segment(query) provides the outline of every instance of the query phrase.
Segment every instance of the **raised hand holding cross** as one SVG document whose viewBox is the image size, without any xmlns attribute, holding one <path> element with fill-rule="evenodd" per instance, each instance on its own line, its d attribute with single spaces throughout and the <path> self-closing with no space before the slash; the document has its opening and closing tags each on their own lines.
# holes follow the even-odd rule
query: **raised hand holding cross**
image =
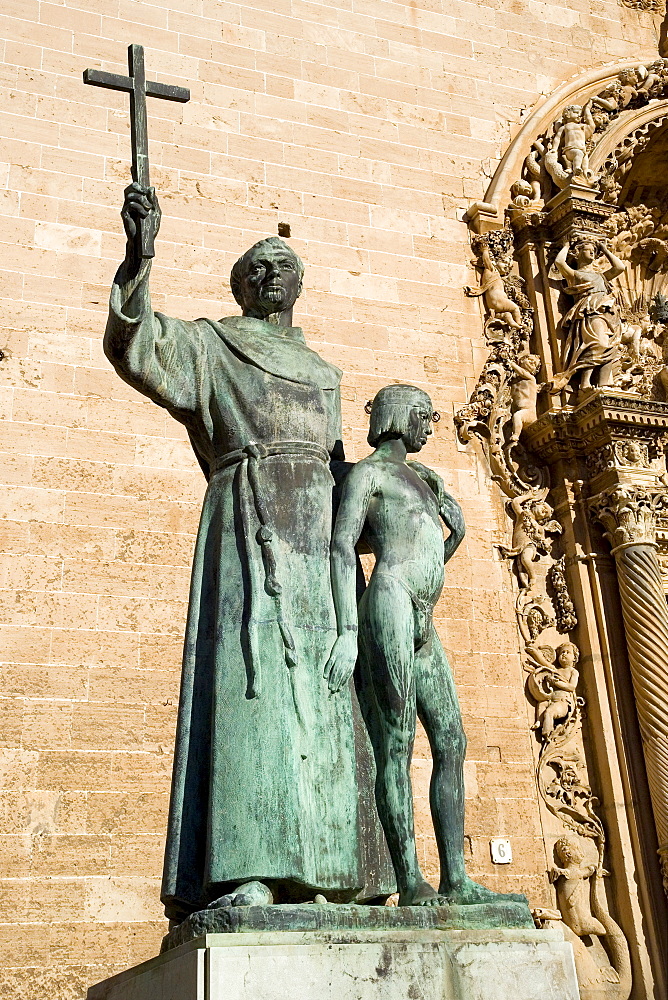
<svg viewBox="0 0 668 1000">
<path fill-rule="evenodd" d="M 146 101 L 147 96 L 183 103 L 190 99 L 190 91 L 185 88 L 145 80 L 144 47 L 132 43 L 128 48 L 128 77 L 92 69 L 86 69 L 83 74 L 83 83 L 105 88 L 128 92 L 130 96 L 130 111 L 132 154 L 132 179 L 146 190 L 150 185 Z M 154 234 L 150 215 L 143 219 L 137 217 L 137 257 L 141 259 L 154 258 Z"/>
</svg>

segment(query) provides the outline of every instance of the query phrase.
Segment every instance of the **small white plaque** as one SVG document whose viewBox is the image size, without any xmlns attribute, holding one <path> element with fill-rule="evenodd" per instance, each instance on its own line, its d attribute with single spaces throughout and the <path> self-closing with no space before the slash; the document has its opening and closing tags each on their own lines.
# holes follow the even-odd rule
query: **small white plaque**
<svg viewBox="0 0 668 1000">
<path fill-rule="evenodd" d="M 512 862 L 512 848 L 509 840 L 505 838 L 494 838 L 490 840 L 491 857 L 494 864 L 507 864 Z"/>
</svg>

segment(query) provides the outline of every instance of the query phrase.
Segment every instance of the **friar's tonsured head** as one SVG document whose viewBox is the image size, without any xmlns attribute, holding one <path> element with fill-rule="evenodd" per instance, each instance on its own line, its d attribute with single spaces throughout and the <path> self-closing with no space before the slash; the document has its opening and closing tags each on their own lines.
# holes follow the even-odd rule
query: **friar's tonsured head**
<svg viewBox="0 0 668 1000">
<path fill-rule="evenodd" d="M 372 447 L 376 447 L 383 438 L 394 435 L 403 437 L 414 429 L 416 433 L 415 447 L 410 447 L 411 452 L 420 450 L 426 440 L 426 435 L 432 432 L 429 428 L 421 435 L 419 427 L 413 428 L 415 413 L 421 414 L 425 428 L 440 419 L 440 415 L 433 410 L 432 401 L 427 393 L 415 386 L 399 384 L 386 386 L 379 391 L 372 401 L 368 401 L 365 408 L 370 415 L 370 426 L 367 440 Z"/>
<path fill-rule="evenodd" d="M 241 306 L 245 314 L 259 317 L 291 308 L 301 292 L 304 270 L 303 262 L 290 246 L 279 237 L 269 237 L 256 243 L 237 260 L 232 269 L 230 279 L 231 290 L 236 300 Z"/>
</svg>

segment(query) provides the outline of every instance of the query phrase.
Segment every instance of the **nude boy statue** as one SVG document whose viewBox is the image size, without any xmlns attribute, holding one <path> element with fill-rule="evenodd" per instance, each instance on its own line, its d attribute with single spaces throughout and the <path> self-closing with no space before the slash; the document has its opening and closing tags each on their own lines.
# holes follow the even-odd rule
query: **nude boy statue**
<svg viewBox="0 0 668 1000">
<path fill-rule="evenodd" d="M 372 402 L 368 440 L 376 451 L 353 467 L 344 484 L 332 544 L 332 584 L 339 633 L 324 671 L 332 691 L 339 690 L 353 673 L 358 653 L 358 621 L 361 701 L 375 754 L 377 769 L 376 798 L 397 878 L 400 905 L 440 905 L 447 902 L 466 904 L 527 900 L 522 896 L 496 894 L 466 877 L 463 853 L 464 794 L 463 767 L 466 742 L 452 674 L 432 621 L 432 613 L 444 583 L 444 566 L 461 542 L 465 530 L 460 505 L 446 493 L 440 476 L 418 463 L 405 461 L 408 452 L 419 452 L 429 437 L 434 414 L 429 396 L 414 386 L 396 385 L 383 388 Z M 421 874 L 416 851 L 410 769 L 417 714 L 426 729 L 433 757 L 430 803 L 440 859 L 440 883 L 438 893 Z M 375 567 L 358 609 L 356 599 L 355 546 L 362 534 L 376 557 Z M 450 531 L 444 542 L 441 519 Z"/>
</svg>

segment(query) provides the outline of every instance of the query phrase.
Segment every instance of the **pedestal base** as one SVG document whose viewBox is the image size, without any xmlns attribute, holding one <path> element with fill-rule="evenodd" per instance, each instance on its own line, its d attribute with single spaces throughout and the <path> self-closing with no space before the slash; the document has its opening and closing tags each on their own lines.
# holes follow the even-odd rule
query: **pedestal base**
<svg viewBox="0 0 668 1000">
<path fill-rule="evenodd" d="M 398 930 L 354 931 L 258 932 L 209 934 L 173 948 L 156 958 L 90 988 L 87 1000 L 580 1000 L 572 952 L 560 930 Z"/>
</svg>

